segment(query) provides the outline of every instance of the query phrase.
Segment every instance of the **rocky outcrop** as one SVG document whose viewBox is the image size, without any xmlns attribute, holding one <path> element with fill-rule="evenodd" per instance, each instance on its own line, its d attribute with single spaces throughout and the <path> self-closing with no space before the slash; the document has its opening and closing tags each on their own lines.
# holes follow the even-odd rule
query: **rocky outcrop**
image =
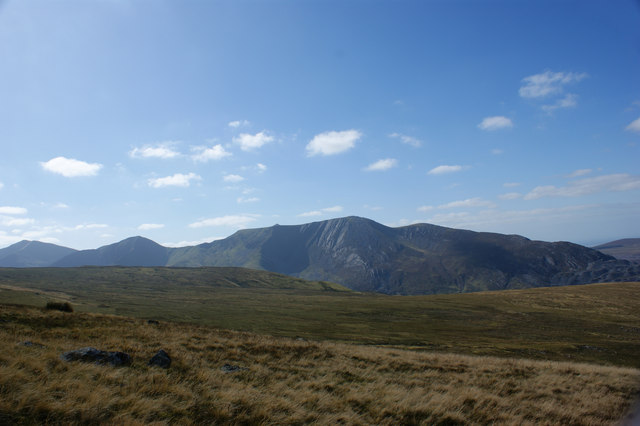
<svg viewBox="0 0 640 426">
<path fill-rule="evenodd" d="M 129 365 L 131 364 L 132 360 L 131 356 L 127 353 L 115 351 L 115 352 L 104 351 L 91 347 L 86 347 L 66 352 L 61 355 L 60 358 L 65 361 L 70 362 L 76 361 L 94 363 L 100 365 L 110 365 L 115 367 Z"/>
<path fill-rule="evenodd" d="M 170 367 L 171 363 L 171 359 L 168 353 L 161 349 L 152 357 L 148 363 L 149 366 L 155 366 L 166 369 Z"/>
</svg>

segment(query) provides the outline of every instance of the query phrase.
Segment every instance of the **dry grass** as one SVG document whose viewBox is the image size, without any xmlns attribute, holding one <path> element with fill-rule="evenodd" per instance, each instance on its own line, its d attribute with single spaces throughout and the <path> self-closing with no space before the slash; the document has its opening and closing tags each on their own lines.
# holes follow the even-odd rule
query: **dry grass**
<svg viewBox="0 0 640 426">
<path fill-rule="evenodd" d="M 0 424 L 116 423 L 133 424 L 209 424 L 222 423 L 295 424 L 308 423 L 333 424 L 614 424 L 622 418 L 640 389 L 640 370 L 580 364 L 441 354 L 270 337 L 183 324 L 164 323 L 153 325 L 139 319 L 62 312 L 0 305 Z M 122 368 L 63 362 L 59 357 L 62 352 L 85 346 L 128 352 L 133 358 L 133 365 Z M 161 347 L 174 359 L 168 371 L 147 366 L 147 361 Z M 225 363 L 247 368 L 231 374 L 220 370 Z"/>
</svg>

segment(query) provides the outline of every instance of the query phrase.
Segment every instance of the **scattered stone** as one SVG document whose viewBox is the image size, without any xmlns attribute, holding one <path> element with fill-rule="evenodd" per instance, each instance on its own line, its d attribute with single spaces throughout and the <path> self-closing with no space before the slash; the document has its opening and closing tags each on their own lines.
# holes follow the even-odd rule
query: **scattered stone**
<svg viewBox="0 0 640 426">
<path fill-rule="evenodd" d="M 161 349 L 152 357 L 148 363 L 149 366 L 155 366 L 166 369 L 170 367 L 171 363 L 171 359 L 167 352 Z"/>
<path fill-rule="evenodd" d="M 159 321 L 151 319 L 150 318 L 147 322 L 147 324 L 152 325 L 159 325 Z"/>
<path fill-rule="evenodd" d="M 225 373 L 230 373 L 244 370 L 248 370 L 248 368 L 229 364 L 224 364 L 222 368 L 221 366 L 221 370 Z"/>
<path fill-rule="evenodd" d="M 131 364 L 132 360 L 131 356 L 126 353 L 117 351 L 113 352 L 103 351 L 90 347 L 86 347 L 64 353 L 59 357 L 63 360 L 69 362 L 75 361 L 88 362 L 93 362 L 100 365 L 109 364 L 113 366 L 122 366 Z"/>
<path fill-rule="evenodd" d="M 46 346 L 41 344 L 28 341 L 23 341 L 18 344 L 23 346 L 30 347 L 44 348 Z"/>
</svg>

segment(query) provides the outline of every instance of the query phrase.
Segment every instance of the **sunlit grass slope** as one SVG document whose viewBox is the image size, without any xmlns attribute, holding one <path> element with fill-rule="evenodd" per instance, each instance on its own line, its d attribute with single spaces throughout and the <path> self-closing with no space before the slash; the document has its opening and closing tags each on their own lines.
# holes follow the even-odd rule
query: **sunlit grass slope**
<svg viewBox="0 0 640 426">
<path fill-rule="evenodd" d="M 332 424 L 568 424 L 585 425 L 614 424 L 624 416 L 640 388 L 640 371 L 635 369 L 560 362 L 521 360 L 433 353 L 262 336 L 254 334 L 219 330 L 203 326 L 169 323 L 149 324 L 146 320 L 82 313 L 66 313 L 33 308 L 0 305 L 0 424 L 144 424 L 157 423 L 206 424 L 223 423 L 246 424 L 296 424 L 309 423 Z M 119 368 L 61 361 L 61 352 L 86 346 L 128 352 L 133 358 L 132 366 Z M 148 359 L 162 347 L 174 360 L 169 370 L 146 366 Z M 244 368 L 227 374 L 221 369 L 226 363 Z"/>
</svg>

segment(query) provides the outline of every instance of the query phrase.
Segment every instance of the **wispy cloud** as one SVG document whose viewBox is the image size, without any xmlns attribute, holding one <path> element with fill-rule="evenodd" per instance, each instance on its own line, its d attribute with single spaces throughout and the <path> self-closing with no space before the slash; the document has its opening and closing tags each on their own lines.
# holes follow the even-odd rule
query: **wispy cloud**
<svg viewBox="0 0 640 426">
<path fill-rule="evenodd" d="M 245 178 L 239 175 L 233 174 L 228 174 L 223 177 L 223 180 L 226 182 L 233 183 L 237 183 L 245 180 Z"/>
<path fill-rule="evenodd" d="M 541 107 L 545 112 L 550 113 L 560 108 L 571 108 L 577 106 L 577 100 L 578 96 L 574 94 L 568 94 L 563 98 L 557 100 L 554 104 L 548 105 L 544 105 Z"/>
<path fill-rule="evenodd" d="M 557 72 L 547 71 L 542 73 L 526 77 L 521 81 L 525 84 L 519 88 L 519 95 L 524 98 L 543 98 L 552 95 L 558 94 L 562 92 L 565 85 L 572 83 L 578 82 L 587 77 L 587 73 L 561 72 Z"/>
<path fill-rule="evenodd" d="M 246 120 L 235 120 L 237 121 L 232 121 L 228 123 L 228 126 L 232 128 L 246 127 L 246 126 L 250 125 L 250 122 Z"/>
<path fill-rule="evenodd" d="M 636 132 L 640 133 L 640 118 L 638 118 L 630 123 L 624 130 Z"/>
<path fill-rule="evenodd" d="M 237 203 L 242 204 L 246 203 L 250 203 L 259 202 L 260 200 L 260 198 L 256 197 L 238 197 L 237 199 Z"/>
<path fill-rule="evenodd" d="M 258 172 L 262 173 L 266 171 L 268 168 L 265 164 L 259 163 L 256 166 L 258 170 Z"/>
<path fill-rule="evenodd" d="M 391 133 L 393 134 L 389 134 L 389 137 L 396 139 L 400 139 L 401 142 L 408 145 L 418 148 L 422 145 L 422 142 L 418 139 L 414 137 L 398 133 Z"/>
<path fill-rule="evenodd" d="M 59 156 L 61 157 L 56 157 L 46 162 L 40 162 L 41 167 L 45 170 L 54 173 L 59 174 L 65 177 L 78 177 L 95 176 L 102 169 L 103 165 L 98 163 L 90 163 L 70 158 Z"/>
<path fill-rule="evenodd" d="M 310 217 L 319 216 L 323 215 L 327 213 L 335 213 L 340 212 L 344 209 L 343 208 L 342 206 L 334 206 L 332 207 L 324 208 L 320 210 L 310 211 L 302 213 L 297 216 L 302 217 Z"/>
<path fill-rule="evenodd" d="M 505 184 L 504 182 L 502 186 L 506 188 L 510 188 L 517 187 L 521 185 L 521 183 L 517 182 L 506 182 Z"/>
<path fill-rule="evenodd" d="M 592 194 L 605 191 L 611 191 L 616 192 L 640 189 L 640 176 L 636 176 L 627 174 L 612 174 L 589 178 L 581 179 L 569 182 L 566 186 L 557 187 L 552 185 L 536 187 L 523 198 L 530 200 L 546 197 L 575 197 Z"/>
<path fill-rule="evenodd" d="M 164 224 L 146 223 L 147 224 L 143 224 L 139 225 L 137 229 L 140 230 L 146 231 L 148 230 L 161 229 L 165 227 L 165 225 Z"/>
<path fill-rule="evenodd" d="M 152 145 L 145 145 L 141 148 L 136 147 L 129 152 L 130 157 L 135 158 L 152 158 L 169 159 L 179 157 L 180 153 L 173 148 L 180 142 L 172 141 L 167 141 Z"/>
<path fill-rule="evenodd" d="M 591 173 L 592 173 L 593 170 L 591 169 L 578 169 L 566 176 L 569 178 L 574 178 L 587 175 Z"/>
<path fill-rule="evenodd" d="M 10 216 L 5 216 L 0 214 L 0 225 L 7 227 L 17 227 L 29 225 L 35 223 L 35 220 L 31 218 L 27 218 Z"/>
<path fill-rule="evenodd" d="M 492 117 L 487 117 L 483 119 L 481 123 L 478 124 L 478 128 L 488 131 L 493 131 L 501 129 L 513 127 L 513 122 L 508 118 L 504 116 L 490 116 Z"/>
<path fill-rule="evenodd" d="M 178 173 L 173 175 L 160 178 L 153 178 L 148 180 L 148 185 L 154 188 L 159 188 L 171 186 L 182 187 L 189 187 L 192 181 L 197 180 L 201 180 L 200 176 L 196 174 L 191 172 L 192 173 L 184 174 Z"/>
<path fill-rule="evenodd" d="M 192 158 L 195 162 L 207 162 L 213 160 L 219 160 L 232 155 L 232 153 L 225 150 L 225 148 L 221 144 L 217 144 L 210 147 L 206 146 L 195 146 L 191 148 L 193 153 Z"/>
<path fill-rule="evenodd" d="M 353 148 L 357 140 L 359 140 L 362 136 L 361 132 L 354 130 L 348 130 L 344 131 L 331 131 L 322 133 L 317 135 L 306 145 L 307 156 L 323 155 L 324 156 L 339 154 Z"/>
<path fill-rule="evenodd" d="M 498 196 L 499 199 L 504 200 L 513 200 L 518 199 L 522 197 L 522 194 L 521 194 L 517 192 L 510 192 L 508 193 L 502 194 Z"/>
<path fill-rule="evenodd" d="M 435 207 L 430 205 L 425 205 L 423 206 L 419 206 L 417 210 L 421 212 L 426 212 L 431 211 L 435 209 Z"/>
<path fill-rule="evenodd" d="M 471 198 L 463 200 L 457 201 L 452 202 L 438 206 L 439 209 L 462 208 L 473 207 L 477 207 L 494 208 L 497 206 L 491 202 L 478 197 L 474 197 L 476 198 Z"/>
<path fill-rule="evenodd" d="M 237 228 L 244 228 L 249 224 L 257 220 L 258 215 L 227 215 L 218 217 L 203 219 L 188 225 L 191 228 L 211 227 L 216 226 L 225 226 Z"/>
<path fill-rule="evenodd" d="M 264 130 L 254 135 L 248 134 L 243 133 L 238 136 L 233 138 L 233 142 L 238 145 L 244 151 L 251 151 L 259 148 L 268 143 L 273 141 L 275 137 L 269 136 Z"/>
<path fill-rule="evenodd" d="M 463 170 L 466 167 L 459 165 L 441 165 L 432 169 L 427 173 L 430 175 L 438 175 L 458 172 Z"/>
<path fill-rule="evenodd" d="M 371 164 L 364 169 L 366 171 L 385 171 L 397 166 L 397 162 L 398 163 L 396 159 L 389 158 L 387 159 L 382 159 L 375 162 Z"/>
</svg>

